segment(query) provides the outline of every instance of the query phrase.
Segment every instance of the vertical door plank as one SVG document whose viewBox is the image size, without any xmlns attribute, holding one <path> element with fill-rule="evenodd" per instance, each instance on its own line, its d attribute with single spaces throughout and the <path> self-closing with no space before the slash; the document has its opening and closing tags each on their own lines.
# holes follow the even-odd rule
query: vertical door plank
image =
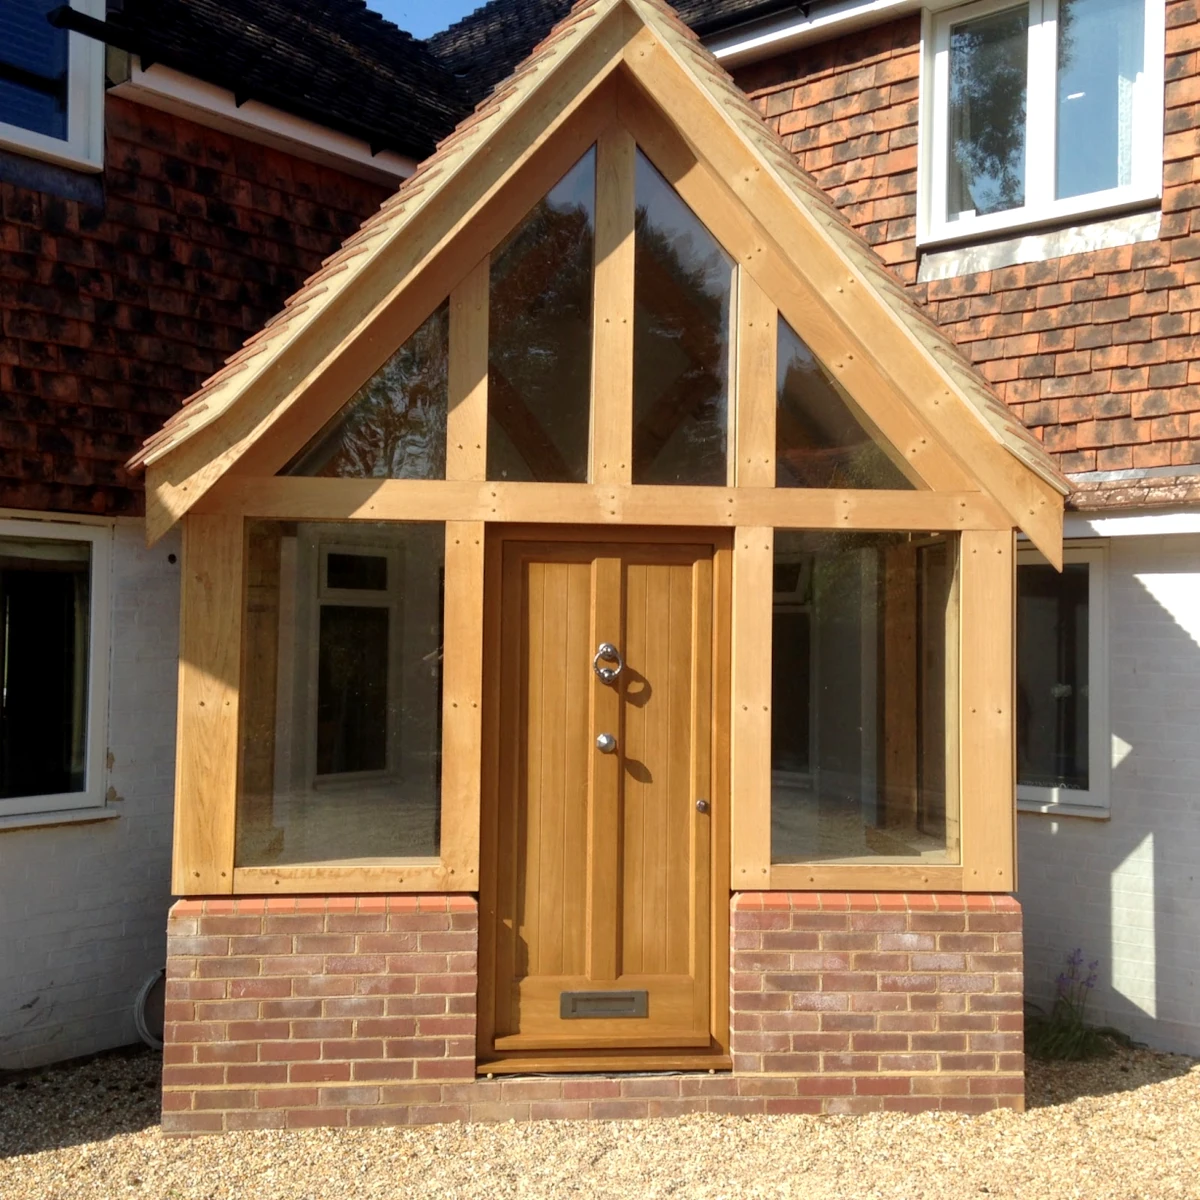
<svg viewBox="0 0 1200 1200">
<path fill-rule="evenodd" d="M 1015 889 L 1014 641 L 1015 581 L 1014 536 L 1012 530 L 962 534 L 961 595 L 961 769 L 964 887 L 968 891 L 1007 892 Z"/>
<path fill-rule="evenodd" d="M 713 959 L 711 942 L 713 834 L 717 801 L 713 775 L 714 649 L 714 560 L 700 558 L 693 567 L 692 617 L 691 744 L 691 793 L 684 813 L 690 835 L 688 893 L 691 905 L 687 923 L 689 961 L 684 964 L 695 980 L 695 1029 L 697 1033 L 710 1029 L 709 997 Z M 702 813 L 697 809 L 696 800 L 708 800 L 708 810 Z"/>
<path fill-rule="evenodd" d="M 774 530 L 769 527 L 744 527 L 736 530 L 733 561 L 731 773 L 732 785 L 732 886 L 734 890 L 766 888 L 769 878 L 771 843 L 771 691 Z"/>
<path fill-rule="evenodd" d="M 450 309 L 446 479 L 451 480 L 486 480 L 487 453 L 490 257 L 485 257 L 450 294 Z"/>
<path fill-rule="evenodd" d="M 634 257 L 636 146 L 630 133 L 617 125 L 603 132 L 597 143 L 595 281 L 594 287 L 591 483 L 629 484 L 632 478 Z"/>
<path fill-rule="evenodd" d="M 184 519 L 184 534 L 174 844 L 173 891 L 178 895 L 232 894 L 238 778 L 239 697 L 244 599 L 244 530 L 241 516 L 204 516 L 192 514 Z"/>
<path fill-rule="evenodd" d="M 621 754 L 602 754 L 592 748 L 589 786 L 587 975 L 592 982 L 614 981 L 618 978 L 620 913 L 619 868 L 620 772 Z M 590 646 L 593 650 L 605 640 L 619 646 L 623 639 L 624 615 L 622 610 L 623 570 L 620 557 L 598 555 L 593 564 L 591 628 Z M 604 684 L 594 674 L 591 683 L 592 732 L 610 732 L 622 743 L 620 684 Z"/>
<path fill-rule="evenodd" d="M 736 481 L 739 486 L 774 487 L 776 480 L 776 431 L 778 310 L 750 275 L 743 267 L 739 272 L 737 379 L 735 438 L 737 461 Z"/>
<path fill-rule="evenodd" d="M 479 881 L 480 803 L 482 769 L 484 530 L 483 522 L 447 522 L 445 534 L 445 584 L 444 591 L 442 775 L 441 779 L 442 835 L 441 855 L 451 889 L 474 892 Z"/>
</svg>

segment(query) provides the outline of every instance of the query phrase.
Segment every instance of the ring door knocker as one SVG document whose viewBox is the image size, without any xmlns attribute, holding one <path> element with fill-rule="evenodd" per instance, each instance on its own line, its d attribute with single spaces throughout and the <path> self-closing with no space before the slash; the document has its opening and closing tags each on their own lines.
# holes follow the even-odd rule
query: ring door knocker
<svg viewBox="0 0 1200 1200">
<path fill-rule="evenodd" d="M 624 668 L 624 661 L 618 649 L 611 643 L 605 642 L 600 644 L 593 660 L 593 670 L 602 683 L 607 684 L 614 683 L 620 675 Z M 615 663 L 615 666 L 605 666 L 601 663 Z"/>
</svg>

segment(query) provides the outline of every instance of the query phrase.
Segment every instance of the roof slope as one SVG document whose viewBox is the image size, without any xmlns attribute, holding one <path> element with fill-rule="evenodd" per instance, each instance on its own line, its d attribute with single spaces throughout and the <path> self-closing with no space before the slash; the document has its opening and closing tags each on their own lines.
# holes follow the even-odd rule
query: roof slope
<svg viewBox="0 0 1200 1200">
<path fill-rule="evenodd" d="M 289 301 L 286 310 L 253 339 L 145 446 L 133 464 L 164 465 L 159 500 L 166 514 L 160 532 L 187 510 L 304 391 L 309 378 L 323 369 L 309 331 L 326 319 L 346 333 L 365 326 L 387 299 L 378 264 L 387 256 L 389 270 L 404 253 L 412 254 L 409 233 L 418 217 L 439 221 L 454 202 L 454 186 L 466 188 L 478 150 L 497 136 L 589 41 L 587 34 L 623 4 L 628 6 L 692 80 L 796 205 L 798 219 L 814 225 L 907 335 L 903 352 L 919 362 L 924 380 L 961 399 L 982 429 L 1042 481 L 1063 495 L 1070 489 L 1043 449 L 970 366 L 961 353 L 925 315 L 810 176 L 805 173 L 711 55 L 662 0 L 581 0 L 504 86 L 459 127 L 361 230 Z M 215 446 L 180 460 L 174 456 L 197 434 L 220 420 Z M 1029 528 L 1020 515 L 1013 523 Z"/>
<path fill-rule="evenodd" d="M 421 160 L 470 107 L 462 82 L 435 58 L 428 47 L 366 7 L 365 0 L 125 0 L 123 11 L 110 13 L 107 22 L 115 43 L 139 53 L 144 61 L 158 62 L 232 91 L 239 97 L 252 98 L 369 142 L 376 149 L 388 149 Z"/>
<path fill-rule="evenodd" d="M 492 0 L 425 43 L 436 58 L 462 81 L 472 102 L 478 101 L 532 51 L 533 47 L 569 12 L 575 0 Z M 752 19 L 785 8 L 800 7 L 792 0 L 697 0 L 671 0 L 681 19 L 702 34 L 723 25 Z"/>
</svg>

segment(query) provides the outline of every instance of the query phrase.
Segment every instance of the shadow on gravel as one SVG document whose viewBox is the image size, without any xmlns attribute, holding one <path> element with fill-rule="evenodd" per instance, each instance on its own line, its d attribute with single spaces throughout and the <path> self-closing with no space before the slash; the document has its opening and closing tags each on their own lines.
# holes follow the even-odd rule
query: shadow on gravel
<svg viewBox="0 0 1200 1200">
<path fill-rule="evenodd" d="M 1027 1060 L 1026 1080 L 1028 1109 L 1051 1107 L 1066 1104 L 1084 1097 L 1099 1097 L 1137 1090 L 1200 1070 L 1200 1061 L 1184 1056 L 1161 1053 L 1149 1050 L 1117 1047 L 1110 1057 L 1078 1062 L 1042 1062 Z"/>
<path fill-rule="evenodd" d="M 0 1073 L 0 1159 L 93 1142 L 154 1127 L 160 1120 L 161 1054 L 139 1045 L 38 1070 Z"/>
</svg>

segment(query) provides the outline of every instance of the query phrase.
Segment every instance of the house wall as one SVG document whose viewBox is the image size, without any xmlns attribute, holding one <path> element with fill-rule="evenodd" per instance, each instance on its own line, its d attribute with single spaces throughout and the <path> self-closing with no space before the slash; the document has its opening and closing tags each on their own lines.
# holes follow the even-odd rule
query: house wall
<svg viewBox="0 0 1200 1200">
<path fill-rule="evenodd" d="M 1089 1001 L 1091 1017 L 1156 1046 L 1200 1054 L 1200 939 L 1196 935 L 1196 880 L 1200 875 L 1200 746 L 1195 735 L 1200 722 L 1200 535 L 1112 538 L 1108 543 L 1107 581 L 1111 725 L 1114 741 L 1109 821 L 1025 814 L 1019 818 L 1019 883 L 1025 916 L 1027 993 L 1047 1007 L 1067 954 L 1078 946 L 1087 962 L 1099 959 L 1099 981 Z"/>
<path fill-rule="evenodd" d="M 101 822 L 0 829 L 0 1069 L 31 1066 L 136 1041 L 131 1007 L 141 984 L 164 964 L 172 824 L 179 601 L 178 537 L 145 549 L 141 482 L 122 465 L 197 386 L 255 331 L 381 201 L 387 189 L 111 96 L 106 101 L 106 170 L 99 179 L 8 156 L 0 160 L 0 506 L 47 518 L 71 513 L 114 518 L 111 595 L 108 806 Z"/>
<path fill-rule="evenodd" d="M 1192 0 L 1168 0 L 1164 188 L 1160 237 L 1151 241 L 919 284 L 916 236 L 920 18 L 909 16 L 736 71 L 735 78 L 833 200 L 1051 452 L 1065 473 L 1200 464 L 1200 14 Z"/>
</svg>

